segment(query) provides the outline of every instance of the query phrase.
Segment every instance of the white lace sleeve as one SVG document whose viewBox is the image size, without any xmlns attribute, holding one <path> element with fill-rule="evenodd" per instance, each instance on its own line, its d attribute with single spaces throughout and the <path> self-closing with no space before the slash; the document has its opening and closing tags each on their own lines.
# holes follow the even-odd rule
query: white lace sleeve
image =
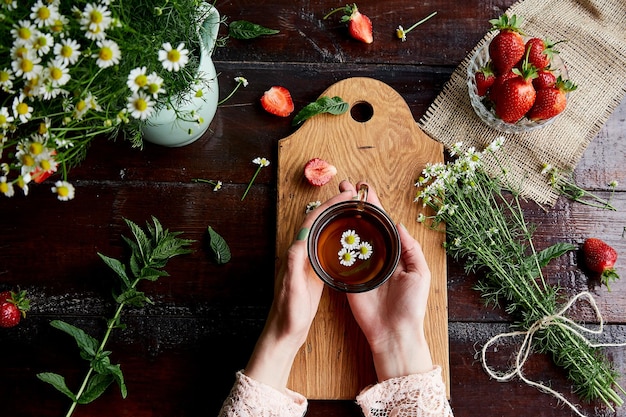
<svg viewBox="0 0 626 417">
<path fill-rule="evenodd" d="M 431 372 L 389 379 L 366 388 L 357 396 L 357 401 L 366 417 L 453 417 L 452 411 L 446 397 L 446 391 L 441 374 L 441 368 L 436 366 Z"/>
<path fill-rule="evenodd" d="M 249 377 L 239 371 L 236 375 L 236 380 L 231 390 L 229 395 L 224 402 L 220 411 L 219 417 L 301 417 L 305 414 L 308 404 L 306 398 L 300 394 L 293 391 L 287 390 L 283 393 L 268 385 L 264 384 Z"/>
</svg>

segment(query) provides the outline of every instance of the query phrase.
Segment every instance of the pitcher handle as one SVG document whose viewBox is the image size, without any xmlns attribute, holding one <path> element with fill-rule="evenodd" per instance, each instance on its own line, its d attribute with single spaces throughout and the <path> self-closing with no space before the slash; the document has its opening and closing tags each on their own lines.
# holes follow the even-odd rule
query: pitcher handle
<svg viewBox="0 0 626 417">
<path fill-rule="evenodd" d="M 220 21 L 220 15 L 217 9 L 212 5 L 207 2 L 202 2 L 199 7 L 201 8 L 201 14 L 204 19 L 201 24 L 199 30 L 201 41 L 201 46 L 206 54 L 210 56 L 213 51 L 217 41 Z"/>
</svg>

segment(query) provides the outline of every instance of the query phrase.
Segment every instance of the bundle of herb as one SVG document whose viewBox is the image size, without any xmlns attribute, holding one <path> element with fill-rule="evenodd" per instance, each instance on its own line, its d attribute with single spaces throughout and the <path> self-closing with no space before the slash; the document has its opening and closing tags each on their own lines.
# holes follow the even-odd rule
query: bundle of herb
<svg viewBox="0 0 626 417">
<path fill-rule="evenodd" d="M 118 276 L 120 283 L 120 293 L 114 296 L 117 307 L 113 317 L 107 321 L 107 327 L 101 342 L 94 338 L 81 329 L 60 320 L 51 321 L 52 326 L 67 333 L 74 338 L 80 351 L 80 356 L 89 362 L 89 369 L 79 389 L 74 393 L 67 385 L 63 376 L 55 373 L 41 373 L 37 375 L 39 379 L 52 385 L 59 391 L 69 397 L 72 403 L 65 417 L 70 417 L 78 404 L 87 404 L 97 399 L 114 381 L 119 385 L 122 397 L 126 397 L 127 391 L 120 365 L 111 363 L 110 356 L 112 352 L 104 349 L 114 328 L 124 328 L 121 318 L 122 311 L 127 306 L 141 307 L 147 303 L 153 303 L 146 295 L 137 288 L 141 281 L 155 281 L 169 274 L 162 269 L 173 256 L 191 253 L 188 247 L 193 241 L 178 238 L 179 232 L 170 232 L 162 227 L 159 221 L 153 217 L 153 225 L 147 224 L 147 233 L 133 222 L 124 219 L 134 235 L 134 240 L 123 237 L 131 251 L 129 264 L 130 270 L 119 260 L 99 254 L 101 258 Z"/>
<path fill-rule="evenodd" d="M 618 376 L 607 359 L 580 334 L 572 331 L 567 319 L 558 314 L 562 300 L 559 290 L 546 282 L 541 269 L 553 259 L 576 247 L 569 244 L 559 243 L 541 251 L 536 251 L 532 239 L 532 227 L 525 222 L 517 189 L 505 183 L 505 175 L 493 178 L 482 168 L 482 159 L 498 157 L 493 154 L 503 145 L 503 138 L 497 138 L 483 153 L 471 148 L 460 155 L 462 144 L 457 144 L 450 153 L 458 158 L 448 164 L 432 164 L 427 166 L 416 184 L 419 188 L 416 200 L 433 209 L 435 214 L 428 218 L 422 214 L 418 220 L 434 227 L 444 224 L 447 235 L 446 250 L 456 259 L 464 260 L 467 273 L 481 271 L 482 277 L 476 286 L 488 304 L 496 306 L 504 303 L 507 312 L 516 320 L 515 327 L 527 330 L 533 328 L 533 348 L 537 351 L 550 354 L 556 364 L 565 370 L 577 394 L 584 400 L 601 400 L 613 409 L 612 403 L 620 407 L 624 402 L 615 390 L 626 393 L 616 382 Z M 550 325 L 539 325 L 546 317 L 550 317 Z"/>
</svg>

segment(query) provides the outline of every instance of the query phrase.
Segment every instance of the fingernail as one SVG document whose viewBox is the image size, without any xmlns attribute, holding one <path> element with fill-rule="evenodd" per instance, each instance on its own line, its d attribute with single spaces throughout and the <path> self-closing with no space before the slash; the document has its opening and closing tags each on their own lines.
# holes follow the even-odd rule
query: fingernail
<svg viewBox="0 0 626 417">
<path fill-rule="evenodd" d="M 402 223 L 400 223 L 400 226 L 405 230 L 407 230 L 406 226 Z"/>
<path fill-rule="evenodd" d="M 301 228 L 297 235 L 296 240 L 300 241 L 305 240 L 308 236 L 309 232 L 309 228 L 303 227 L 305 228 Z"/>
</svg>

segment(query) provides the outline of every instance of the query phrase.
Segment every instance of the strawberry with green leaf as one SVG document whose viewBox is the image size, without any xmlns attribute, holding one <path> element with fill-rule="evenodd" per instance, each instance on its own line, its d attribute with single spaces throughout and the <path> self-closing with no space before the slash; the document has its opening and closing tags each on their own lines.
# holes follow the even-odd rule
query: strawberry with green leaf
<svg viewBox="0 0 626 417">
<path fill-rule="evenodd" d="M 338 11 L 344 11 L 344 15 L 342 16 L 341 21 L 348 24 L 348 28 L 350 36 L 359 41 L 369 44 L 373 42 L 373 28 L 371 20 L 365 15 L 360 12 L 356 4 L 351 5 L 347 5 L 344 7 L 331 10 L 324 18 L 325 20 L 331 15 Z"/>
<path fill-rule="evenodd" d="M 534 66 L 530 65 L 526 59 L 522 65 L 522 69 L 515 68 L 511 71 L 519 77 L 514 77 L 505 81 L 501 88 L 499 88 L 497 93 L 495 110 L 496 116 L 507 123 L 515 123 L 525 116 L 528 111 L 533 107 L 537 94 L 532 84 L 532 80 L 537 77 L 537 72 Z"/>
<path fill-rule="evenodd" d="M 528 119 L 535 121 L 549 119 L 561 113 L 565 108 L 567 104 L 567 100 L 566 93 L 573 91 L 578 87 L 570 80 L 563 80 L 560 75 L 553 87 L 544 88 L 537 91 L 535 101 L 532 107 L 527 114 Z"/>
<path fill-rule="evenodd" d="M 610 290 L 609 282 L 620 278 L 615 269 L 614 266 L 617 260 L 617 253 L 615 249 L 600 239 L 596 238 L 588 238 L 584 243 L 582 249 L 583 257 L 586 267 L 591 271 L 597 274 L 599 274 L 601 283 L 605 285 Z"/>
<path fill-rule="evenodd" d="M 521 30 L 518 25 L 518 20 L 516 14 L 509 18 L 505 13 L 497 19 L 493 19 L 488 21 L 493 25 L 491 29 L 499 32 L 491 41 L 489 45 L 489 53 L 495 69 L 500 74 L 506 73 L 518 63 L 523 58 L 525 51 L 525 45 Z"/>
<path fill-rule="evenodd" d="M 17 326 L 21 320 L 26 314 L 30 307 L 30 303 L 28 299 L 25 291 L 14 292 L 12 291 L 0 292 L 0 328 L 8 328 Z"/>
<path fill-rule="evenodd" d="M 491 64 L 490 62 L 475 73 L 475 79 L 477 90 L 477 95 L 481 97 L 485 96 L 488 92 L 488 91 L 495 82 L 496 80 L 496 76 Z"/>
</svg>

